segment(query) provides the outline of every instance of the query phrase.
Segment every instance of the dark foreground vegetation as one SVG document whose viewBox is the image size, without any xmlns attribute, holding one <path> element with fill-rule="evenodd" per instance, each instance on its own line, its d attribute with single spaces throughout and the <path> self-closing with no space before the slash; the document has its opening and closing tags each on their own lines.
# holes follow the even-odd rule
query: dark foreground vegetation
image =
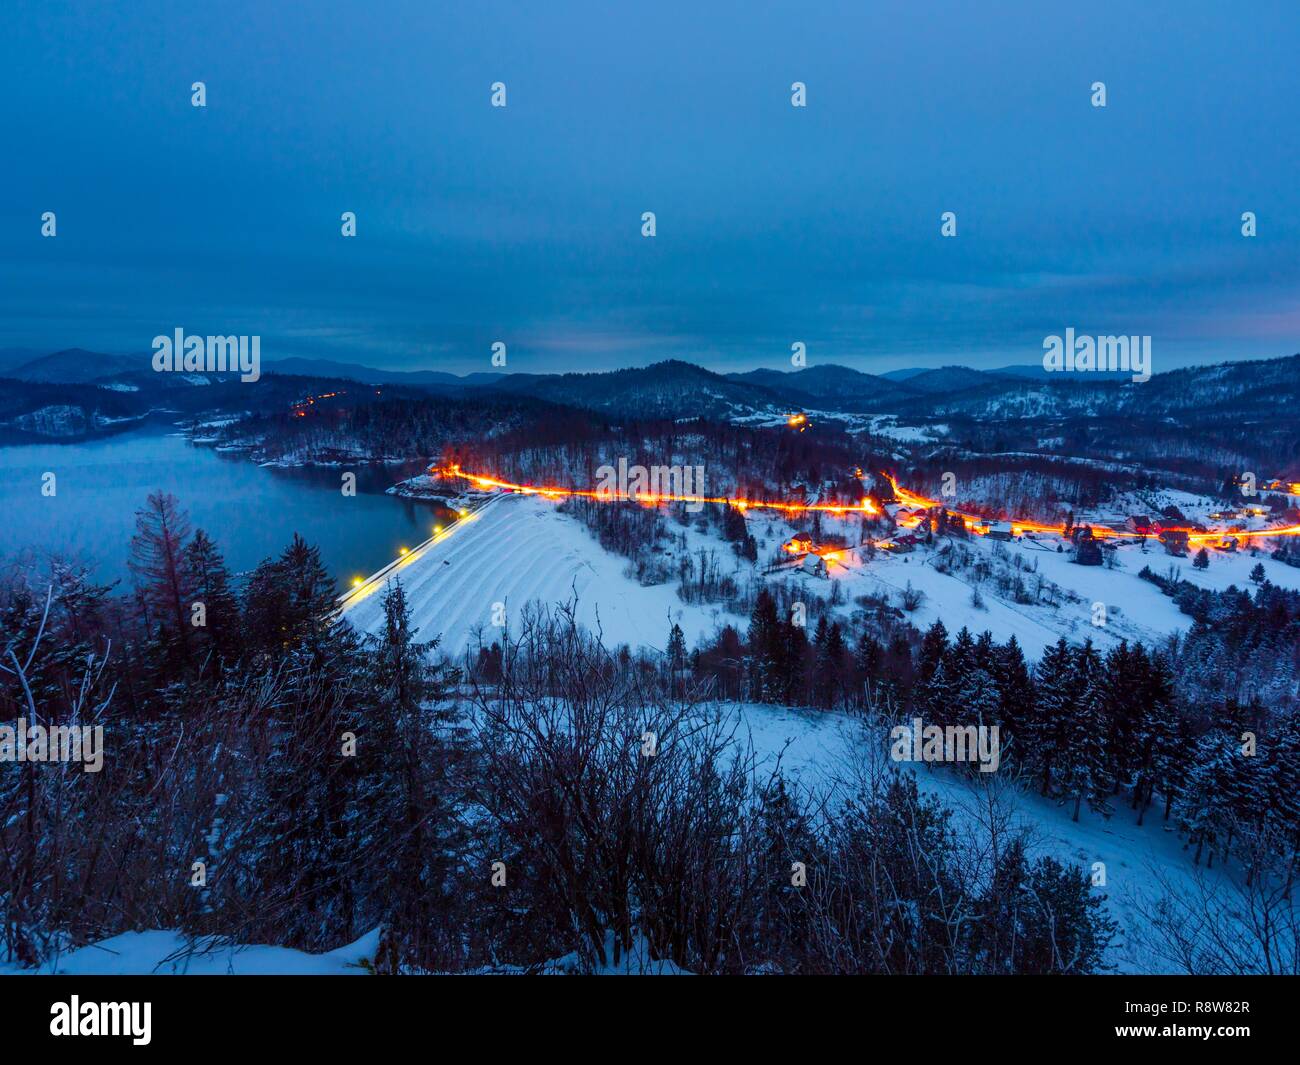
<svg viewBox="0 0 1300 1065">
<path fill-rule="evenodd" d="M 463 664 L 441 660 L 433 633 L 412 633 L 401 585 L 385 590 L 385 631 L 362 639 L 334 612 L 335 589 L 314 548 L 298 539 L 236 586 L 212 543 L 167 496 L 150 498 L 131 549 L 136 589 L 125 597 L 58 566 L 48 582 L 17 566 L 0 586 L 0 719 L 104 725 L 104 771 L 84 774 L 79 764 L 5 764 L 0 781 L 0 958 L 34 968 L 69 948 L 130 930 L 181 928 L 193 942 L 273 943 L 320 952 L 380 926 L 379 971 L 595 971 L 633 959 L 703 973 L 1087 973 L 1101 971 L 1117 930 L 1088 871 L 1039 853 L 1012 813 L 1014 787 L 985 785 L 981 818 L 946 809 L 867 741 L 859 765 L 827 771 L 811 791 L 756 754 L 717 695 L 847 709 L 864 715 L 863 733 L 913 712 L 935 722 L 996 723 L 1007 730 L 1010 773 L 1067 802 L 1107 809 L 1124 797 L 1142 811 L 1158 797 L 1201 852 L 1241 864 L 1250 902 L 1271 908 L 1266 933 L 1236 932 L 1228 950 L 1178 942 L 1190 926 L 1176 897 L 1151 917 L 1170 965 L 1200 971 L 1296 971 L 1289 891 L 1295 863 L 1295 745 L 1263 706 L 1225 702 L 1218 719 L 1202 723 L 1181 712 L 1163 656 L 1125 647 L 1109 656 L 1063 644 L 1031 671 L 1014 645 L 933 629 L 918 640 L 899 629 L 889 643 L 821 623 L 812 640 L 790 628 L 772 596 L 760 596 L 747 634 L 725 629 L 714 645 L 690 651 L 676 633 L 662 656 L 602 647 L 563 610 L 532 612 Z M 1261 753 L 1247 777 L 1233 753 L 1238 729 L 1258 727 Z"/>
</svg>

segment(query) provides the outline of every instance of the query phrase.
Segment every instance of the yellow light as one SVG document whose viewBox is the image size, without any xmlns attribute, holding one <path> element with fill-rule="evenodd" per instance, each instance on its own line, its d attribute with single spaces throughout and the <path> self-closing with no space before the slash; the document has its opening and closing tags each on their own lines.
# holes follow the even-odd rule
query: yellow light
<svg viewBox="0 0 1300 1065">
<path fill-rule="evenodd" d="M 359 576 L 355 576 L 352 581 L 352 585 L 355 587 L 359 587 L 364 583 L 364 579 Z"/>
<path fill-rule="evenodd" d="M 443 532 L 443 528 L 441 525 L 437 525 L 433 527 L 433 531 L 435 535 L 439 535 Z"/>
<path fill-rule="evenodd" d="M 460 509 L 458 512 L 459 515 L 462 519 L 468 515 L 468 509 Z"/>
<path fill-rule="evenodd" d="M 399 554 L 403 556 L 407 555 L 409 553 L 409 549 L 404 546 L 399 548 Z"/>
</svg>

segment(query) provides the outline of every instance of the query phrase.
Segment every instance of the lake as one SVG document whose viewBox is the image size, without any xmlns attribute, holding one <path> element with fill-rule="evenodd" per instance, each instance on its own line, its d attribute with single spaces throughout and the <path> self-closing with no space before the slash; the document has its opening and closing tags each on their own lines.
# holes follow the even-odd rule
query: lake
<svg viewBox="0 0 1300 1065">
<path fill-rule="evenodd" d="M 188 513 L 194 528 L 202 528 L 216 541 L 232 573 L 253 569 L 264 558 L 280 553 L 296 532 L 320 547 L 323 560 L 344 590 L 354 576 L 367 576 L 392 560 L 403 546 L 411 547 L 429 537 L 433 526 L 453 515 L 439 504 L 384 495 L 387 487 L 424 469 L 423 462 L 346 468 L 357 475 L 357 493 L 349 498 L 340 492 L 342 468 L 277 469 L 257 466 L 245 455 L 220 453 L 209 447 L 192 444 L 172 427 L 152 426 L 86 442 L 0 447 L 0 560 L 32 548 L 42 559 L 54 552 L 87 563 L 98 580 L 131 582 L 126 564 L 137 511 L 158 488 L 174 494 Z M 55 496 L 41 495 L 42 476 L 46 471 L 57 475 Z"/>
</svg>

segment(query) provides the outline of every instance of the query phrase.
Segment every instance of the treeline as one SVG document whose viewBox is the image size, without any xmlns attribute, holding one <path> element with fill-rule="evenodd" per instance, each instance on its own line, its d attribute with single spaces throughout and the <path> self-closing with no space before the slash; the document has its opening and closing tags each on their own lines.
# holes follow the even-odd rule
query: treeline
<svg viewBox="0 0 1300 1065">
<path fill-rule="evenodd" d="M 1233 586 L 1223 590 L 1203 589 L 1175 575 L 1161 576 L 1144 567 L 1139 576 L 1157 585 L 1184 613 L 1195 619 L 1192 627 L 1176 649 L 1176 662 L 1181 694 L 1204 712 L 1231 699 L 1241 703 L 1256 701 L 1285 711 L 1300 708 L 1300 593 L 1268 582 L 1262 565 L 1257 564 L 1251 574 L 1254 591 Z"/>
<path fill-rule="evenodd" d="M 444 458 L 516 483 L 552 484 L 585 489 L 596 487 L 600 466 L 616 467 L 621 458 L 630 466 L 704 466 L 704 494 L 712 497 L 783 498 L 794 484 L 815 487 L 831 482 L 831 495 L 851 504 L 863 498 L 862 484 L 850 474 L 858 466 L 870 470 L 882 468 L 889 456 L 864 450 L 861 443 L 835 424 L 800 433 L 780 428 L 757 428 L 698 419 L 683 422 L 669 419 L 608 422 L 589 412 L 565 411 L 562 417 L 541 426 L 513 427 L 487 437 L 460 439 L 444 450 Z"/>
<path fill-rule="evenodd" d="M 306 455 L 345 451 L 375 459 L 390 458 L 414 459 L 432 457 L 454 441 L 489 435 L 518 426 L 541 427 L 566 417 L 559 408 L 523 397 L 492 393 L 479 397 L 431 396 L 410 388 L 370 386 L 350 381 L 334 382 L 337 394 L 310 404 L 293 406 L 293 402 L 304 401 L 318 382 L 302 378 L 301 389 L 285 399 L 278 411 L 254 413 L 220 429 L 216 435 L 225 444 L 252 446 L 258 460 L 273 460 L 291 455 Z"/>
<path fill-rule="evenodd" d="M 1083 803 L 1108 817 L 1122 800 L 1136 811 L 1139 825 L 1156 799 L 1195 849 L 1194 861 L 1235 854 L 1249 868 L 1281 858 L 1288 878 L 1294 874 L 1300 842 L 1300 710 L 1225 697 L 1201 706 L 1181 699 L 1174 680 L 1178 659 L 1122 642 L 1104 655 L 1089 642 L 1074 647 L 1062 639 L 1031 669 L 1014 637 L 999 645 L 988 632 L 974 638 L 965 628 L 953 639 L 939 620 L 917 642 L 906 627 L 898 627 L 887 643 L 865 630 L 852 646 L 839 624 L 821 617 L 810 640 L 795 603 L 783 608 L 765 591 L 756 602 L 746 638 L 730 627 L 690 657 L 696 678 L 730 698 L 856 710 L 890 721 L 919 717 L 929 726 L 998 726 L 1003 765 L 1031 780 L 1040 793 L 1068 804 L 1076 821 Z"/>
<path fill-rule="evenodd" d="M 963 425 L 951 446 L 928 452 L 924 459 L 899 473 L 905 486 L 933 498 L 940 498 L 945 472 L 956 474 L 956 500 L 964 511 L 983 511 L 994 517 L 1010 514 L 1048 518 L 1073 510 L 1093 508 L 1112 499 L 1116 492 L 1156 488 L 1156 479 L 1150 471 L 1128 470 L 1115 464 L 1071 461 L 1068 456 L 1090 454 L 1081 443 L 1062 437 L 1062 456 L 1028 453 L 1023 437 L 1011 429 L 982 425 Z"/>
</svg>

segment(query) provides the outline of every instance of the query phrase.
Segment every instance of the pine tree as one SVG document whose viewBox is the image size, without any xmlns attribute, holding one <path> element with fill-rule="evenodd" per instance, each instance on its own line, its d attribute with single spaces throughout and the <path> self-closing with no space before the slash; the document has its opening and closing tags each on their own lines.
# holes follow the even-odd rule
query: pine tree
<svg viewBox="0 0 1300 1065">
<path fill-rule="evenodd" d="M 779 669 L 781 678 L 780 701 L 790 704 L 800 702 L 805 688 L 806 672 L 809 656 L 809 642 L 804 628 L 791 618 L 782 622 L 779 630 L 781 637 L 778 653 Z"/>
<path fill-rule="evenodd" d="M 1032 719 L 1035 697 L 1033 685 L 1023 653 L 1014 635 L 995 653 L 993 675 L 1000 695 L 999 718 L 1003 744 L 1011 743 L 1011 750 L 1019 759 L 1024 753 L 1017 750 L 1017 742 Z"/>
<path fill-rule="evenodd" d="M 833 668 L 838 672 L 843 666 L 847 651 L 841 627 L 837 621 L 831 624 L 826 643 L 826 649 L 827 657 Z"/>
<path fill-rule="evenodd" d="M 452 917 L 457 896 L 455 873 L 464 839 L 451 777 L 461 753 L 452 728 L 458 714 L 444 702 L 457 671 L 430 661 L 439 641 L 416 642 L 403 587 L 397 578 L 387 584 L 383 598 L 384 630 L 368 641 L 369 705 L 364 720 L 358 722 L 358 761 L 351 818 L 358 845 L 365 850 L 370 912 L 364 921 L 381 923 L 385 933 L 375 963 L 381 971 L 400 972 L 407 964 L 428 967 L 449 962 L 458 953 L 460 936 Z"/>
<path fill-rule="evenodd" d="M 1001 701 L 1001 695 L 994 677 L 982 667 L 976 666 L 966 672 L 958 689 L 955 693 L 954 701 L 958 711 L 956 724 L 988 727 L 997 725 Z"/>
<path fill-rule="evenodd" d="M 1104 953 L 1119 927 L 1106 916 L 1102 896 L 1093 893 L 1090 881 L 1083 869 L 1064 866 L 1047 856 L 1030 865 L 1022 838 L 1016 837 L 997 858 L 989 885 L 978 901 L 972 947 L 978 972 L 985 974 L 1088 974 L 1104 970 Z"/>
<path fill-rule="evenodd" d="M 913 707 L 929 721 L 938 724 L 943 723 L 947 716 L 946 700 L 948 684 L 945 667 L 949 651 L 947 631 L 941 620 L 936 620 L 923 636 L 919 652 L 915 681 L 912 690 Z"/>
<path fill-rule="evenodd" d="M 879 681 L 883 674 L 885 654 L 883 646 L 868 632 L 864 632 L 860 638 L 855 658 L 855 663 L 861 679 L 868 684 L 873 684 Z"/>
<path fill-rule="evenodd" d="M 784 638 L 783 627 L 777 613 L 775 601 L 765 587 L 756 598 L 748 631 L 750 686 L 751 697 L 760 702 L 778 702 L 783 690 L 784 655 L 783 650 Z"/>
<path fill-rule="evenodd" d="M 670 631 L 666 654 L 668 664 L 670 671 L 676 671 L 681 669 L 685 666 L 687 650 L 684 638 L 684 634 L 679 624 L 673 623 Z"/>
<path fill-rule="evenodd" d="M 835 706 L 839 698 L 846 654 L 841 630 L 838 623 L 827 625 L 824 615 L 819 623 L 815 640 L 814 691 L 818 705 L 827 708 Z"/>
<path fill-rule="evenodd" d="M 1104 703 L 1105 695 L 1102 661 L 1089 640 L 1073 656 L 1065 716 L 1062 722 L 1063 748 L 1059 762 L 1058 786 L 1063 795 L 1074 800 L 1072 820 L 1078 821 L 1082 802 L 1086 799 L 1092 808 L 1104 811 L 1104 797 L 1107 793 L 1103 742 L 1105 723 Z"/>
<path fill-rule="evenodd" d="M 827 617 L 823 614 L 818 621 L 813 639 L 813 646 L 820 650 L 824 645 L 828 634 L 829 626 Z"/>
<path fill-rule="evenodd" d="M 809 817 L 788 790 L 783 776 L 778 774 L 762 792 L 756 844 L 757 904 L 754 920 L 752 950 L 755 956 L 783 973 L 798 973 L 798 961 L 810 936 L 812 913 L 806 901 L 807 886 L 795 887 L 792 877 L 792 866 L 801 862 L 808 877 L 815 875 L 821 850 Z"/>
<path fill-rule="evenodd" d="M 1103 970 L 1105 953 L 1119 926 L 1105 914 L 1103 897 L 1093 892 L 1090 878 L 1083 869 L 1064 865 L 1049 856 L 1039 858 L 1029 870 L 1025 890 L 1028 902 L 1021 910 L 1022 930 L 1018 940 L 1015 972 L 1025 974 L 1051 974 L 1070 975 L 1095 973 Z"/>
<path fill-rule="evenodd" d="M 274 709 L 274 751 L 269 760 L 262 806 L 254 819 L 260 880 L 275 889 L 266 906 L 284 908 L 284 935 L 295 946 L 315 945 L 342 928 L 352 929 L 358 900 L 355 887 L 357 863 L 362 861 L 348 831 L 347 817 L 360 751 L 349 753 L 349 736 L 360 737 L 365 719 L 365 663 L 355 631 L 337 614 L 335 584 L 323 566 L 318 549 L 296 536 L 280 557 L 260 564 L 250 580 L 244 621 L 255 650 L 270 656 L 284 687 Z"/>
<path fill-rule="evenodd" d="M 1069 645 L 1062 637 L 1056 645 L 1047 649 L 1037 665 L 1034 676 L 1035 702 L 1032 716 L 1025 731 L 1028 740 L 1024 750 L 1025 760 L 1041 778 L 1041 794 L 1048 795 L 1054 775 L 1067 753 L 1070 705 L 1074 695 L 1073 684 L 1074 662 Z"/>
<path fill-rule="evenodd" d="M 922 682 L 928 681 L 934 674 L 948 649 L 948 636 L 947 631 L 941 620 L 936 620 L 923 636 L 917 667 L 917 679 Z"/>
<path fill-rule="evenodd" d="M 1209 844 L 1211 865 L 1215 850 L 1220 840 L 1226 837 L 1231 799 L 1230 784 L 1234 776 L 1234 748 L 1232 738 L 1221 729 L 1212 728 L 1197 741 L 1184 787 L 1176 800 L 1175 809 L 1179 830 L 1187 835 L 1189 843 L 1197 845 L 1193 864 L 1199 864 L 1205 847 Z"/>
<path fill-rule="evenodd" d="M 976 678 L 976 644 L 968 629 L 964 626 L 956 636 L 944 659 L 942 689 L 933 684 L 930 711 L 934 723 L 964 726 L 978 722 L 972 720 L 971 715 L 982 713 L 991 716 L 996 700 L 991 677 Z M 982 704 L 977 707 L 969 704 L 972 699 Z"/>
<path fill-rule="evenodd" d="M 217 671 L 222 660 L 232 661 L 238 657 L 241 647 L 237 639 L 240 618 L 238 602 L 230 587 L 230 578 L 219 550 L 203 529 L 198 529 L 184 552 L 183 563 L 184 584 L 192 597 L 190 606 L 191 616 L 196 604 L 202 604 L 204 625 L 195 627 L 197 643 L 202 655 L 207 658 L 209 672 Z"/>
<path fill-rule="evenodd" d="M 1144 711 L 1143 696 L 1150 665 L 1141 646 L 1131 649 L 1125 640 L 1107 654 L 1102 679 L 1102 706 L 1104 735 L 1105 771 L 1104 787 L 1108 794 L 1115 794 L 1123 787 L 1132 787 L 1137 770 L 1140 752 L 1137 737 Z"/>
<path fill-rule="evenodd" d="M 687 661 L 687 650 L 683 632 L 679 624 L 673 622 L 670 631 L 665 657 L 670 695 L 675 696 L 679 694 L 681 681 L 680 674 L 685 669 Z"/>
<path fill-rule="evenodd" d="M 1169 818 L 1173 802 L 1183 781 L 1188 759 L 1188 745 L 1186 723 L 1176 709 L 1172 675 L 1167 660 L 1161 655 L 1147 656 L 1139 645 L 1135 653 L 1140 653 L 1146 664 L 1137 666 L 1143 680 L 1137 695 L 1141 708 L 1134 735 L 1137 751 L 1134 767 L 1135 779 L 1133 805 L 1139 810 L 1138 825 L 1142 824 L 1147 810 L 1157 790 L 1165 795 L 1165 818 Z"/>
<path fill-rule="evenodd" d="M 192 662 L 189 612 L 192 591 L 187 587 L 184 560 L 185 546 L 192 532 L 189 520 L 174 495 L 157 490 L 149 495 L 145 506 L 136 511 L 136 532 L 131 541 L 128 565 L 137 583 L 144 624 L 148 630 L 156 635 L 164 653 L 174 647 L 181 662 Z"/>
<path fill-rule="evenodd" d="M 277 657 L 283 654 L 305 654 L 317 665 L 344 662 L 356 649 L 352 628 L 339 616 L 336 608 L 337 586 L 321 561 L 319 549 L 296 535 L 279 558 L 260 563 L 250 580 L 246 605 L 246 625 L 255 644 Z"/>
<path fill-rule="evenodd" d="M 1294 710 L 1276 720 L 1276 736 L 1269 745 L 1267 754 L 1270 770 L 1265 780 L 1270 790 L 1265 799 L 1268 821 L 1287 851 L 1281 856 L 1290 876 L 1294 876 L 1300 857 L 1300 711 Z"/>
</svg>

